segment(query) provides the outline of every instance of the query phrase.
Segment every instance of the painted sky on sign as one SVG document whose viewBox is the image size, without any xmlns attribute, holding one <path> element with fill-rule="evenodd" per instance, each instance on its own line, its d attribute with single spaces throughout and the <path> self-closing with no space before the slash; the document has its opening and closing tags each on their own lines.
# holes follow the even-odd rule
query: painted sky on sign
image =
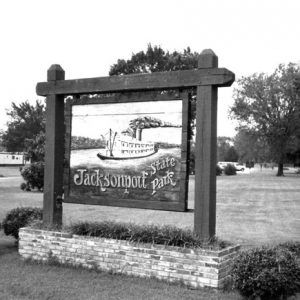
<svg viewBox="0 0 300 300">
<path fill-rule="evenodd" d="M 93 138 L 97 139 L 108 133 L 109 129 L 117 132 L 121 132 L 129 128 L 130 121 L 137 118 L 146 116 L 158 119 L 178 126 L 182 126 L 182 101 L 174 100 L 176 101 L 160 101 L 138 102 L 103 104 L 81 105 L 74 105 L 72 108 L 72 136 L 80 136 Z M 145 129 L 143 132 L 143 137 L 151 141 L 167 141 L 170 143 L 181 143 L 181 128 L 162 128 L 162 130 Z"/>
</svg>

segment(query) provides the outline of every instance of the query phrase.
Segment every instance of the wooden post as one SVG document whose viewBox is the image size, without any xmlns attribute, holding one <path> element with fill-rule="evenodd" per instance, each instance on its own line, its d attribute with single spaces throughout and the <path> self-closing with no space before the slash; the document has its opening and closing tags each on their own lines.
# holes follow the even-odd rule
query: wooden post
<svg viewBox="0 0 300 300">
<path fill-rule="evenodd" d="M 62 197 L 63 193 L 64 153 L 64 95 L 48 95 L 46 99 L 46 134 L 45 157 L 44 193 L 43 206 L 43 222 L 46 224 L 62 225 Z M 58 80 L 65 80 L 65 73 L 60 65 L 52 65 L 47 72 L 47 78 L 48 82 L 54 82 Z"/>
<path fill-rule="evenodd" d="M 201 238 L 206 239 L 213 237 L 215 235 L 216 219 L 216 148 L 217 126 L 217 85 L 202 85 L 197 87 L 196 123 L 196 141 L 195 154 L 196 158 L 195 165 L 195 201 L 194 224 L 194 230 Z M 203 50 L 199 57 L 198 64 L 198 69 L 218 68 L 218 58 L 211 49 L 206 50 Z"/>
</svg>

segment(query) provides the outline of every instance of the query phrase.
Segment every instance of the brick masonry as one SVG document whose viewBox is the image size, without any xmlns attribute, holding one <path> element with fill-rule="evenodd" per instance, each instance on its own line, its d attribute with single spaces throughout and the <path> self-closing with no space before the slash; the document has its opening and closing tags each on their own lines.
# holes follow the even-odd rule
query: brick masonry
<svg viewBox="0 0 300 300">
<path fill-rule="evenodd" d="M 63 264 L 69 264 L 88 268 L 114 272 L 143 277 L 153 277 L 170 282 L 174 282 L 178 281 L 195 288 L 207 286 L 217 288 L 221 288 L 230 273 L 233 258 L 237 255 L 240 247 L 239 245 L 229 247 L 218 251 L 182 248 L 159 245 L 145 244 L 116 240 L 75 235 L 68 233 L 57 232 L 33 229 L 29 228 L 21 228 L 19 232 L 19 254 L 25 259 L 29 259 L 45 261 L 53 259 Z"/>
</svg>

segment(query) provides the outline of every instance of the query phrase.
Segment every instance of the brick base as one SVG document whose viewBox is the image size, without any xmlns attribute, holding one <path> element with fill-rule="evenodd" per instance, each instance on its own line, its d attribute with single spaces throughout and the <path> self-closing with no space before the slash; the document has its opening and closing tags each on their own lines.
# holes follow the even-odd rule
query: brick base
<svg viewBox="0 0 300 300">
<path fill-rule="evenodd" d="M 153 277 L 171 282 L 179 281 L 196 288 L 205 286 L 221 288 L 224 282 L 229 275 L 231 268 L 232 260 L 238 253 L 240 246 L 233 246 L 217 251 L 198 249 L 192 249 L 159 245 L 140 244 L 124 241 L 100 238 L 87 237 L 58 232 L 48 231 L 26 228 L 21 228 L 19 232 L 19 254 L 24 258 L 46 261 L 50 259 L 54 259 L 63 264 L 68 264 L 132 275 L 143 277 Z"/>
</svg>

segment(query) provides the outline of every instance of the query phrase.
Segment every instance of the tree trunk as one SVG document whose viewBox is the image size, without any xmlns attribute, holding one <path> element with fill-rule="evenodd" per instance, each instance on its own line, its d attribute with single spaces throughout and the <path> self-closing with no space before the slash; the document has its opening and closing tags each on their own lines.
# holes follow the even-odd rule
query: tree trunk
<svg viewBox="0 0 300 300">
<path fill-rule="evenodd" d="M 276 176 L 284 176 L 283 169 L 283 164 L 284 163 L 280 162 L 278 164 L 278 171 Z"/>
</svg>

